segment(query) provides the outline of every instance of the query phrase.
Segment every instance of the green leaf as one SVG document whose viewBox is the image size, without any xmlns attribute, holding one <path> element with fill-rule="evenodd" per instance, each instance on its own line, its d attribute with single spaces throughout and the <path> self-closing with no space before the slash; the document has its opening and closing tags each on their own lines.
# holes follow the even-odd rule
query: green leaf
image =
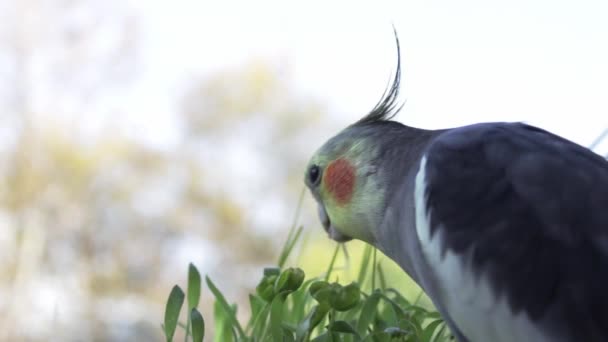
<svg viewBox="0 0 608 342">
<path fill-rule="evenodd" d="M 188 308 L 190 309 L 194 308 L 198 306 L 200 297 L 201 289 L 201 277 L 199 272 L 195 266 L 190 262 L 188 273 L 188 287 L 187 291 L 188 301 Z"/>
<path fill-rule="evenodd" d="M 331 335 L 327 333 L 322 333 L 324 334 L 321 334 L 312 340 L 311 342 L 328 342 L 333 341 L 333 340 Z"/>
<path fill-rule="evenodd" d="M 359 268 L 359 272 L 357 280 L 357 282 L 363 286 L 364 283 L 366 279 L 368 267 L 369 266 L 372 249 L 373 248 L 371 245 L 367 244 L 365 246 L 363 255 L 361 260 L 361 264 Z"/>
<path fill-rule="evenodd" d="M 452 341 L 454 340 L 454 337 L 449 333 L 446 334 L 446 329 L 447 325 L 446 324 L 442 324 L 437 334 L 436 334 L 434 339 L 433 342 Z"/>
<path fill-rule="evenodd" d="M 383 269 L 381 263 L 382 262 L 378 262 L 377 269 L 378 267 L 378 276 L 380 284 L 380 288 L 384 290 L 387 286 L 387 284 Z"/>
<path fill-rule="evenodd" d="M 203 316 L 201 314 L 196 308 L 192 308 L 190 313 L 190 317 L 192 333 L 193 342 L 202 342 L 204 337 L 205 327 Z"/>
<path fill-rule="evenodd" d="M 288 268 L 282 272 L 276 280 L 274 284 L 274 291 L 278 293 L 278 292 L 287 291 L 292 292 L 297 290 L 302 284 L 304 280 L 305 276 L 304 272 L 299 268 Z"/>
<path fill-rule="evenodd" d="M 286 243 L 284 246 L 284 248 L 281 253 L 278 261 L 278 265 L 281 267 L 285 266 L 285 264 L 287 260 L 292 252 L 297 242 L 300 238 L 303 231 L 303 226 L 299 226 L 295 231 L 295 232 Z"/>
<path fill-rule="evenodd" d="M 297 221 L 298 220 L 304 197 L 306 190 L 304 186 L 301 192 L 299 198 L 296 208 L 296 212 L 294 216 L 294 220 L 290 229 L 287 239 L 279 256 L 278 266 L 282 268 L 287 260 L 300 236 L 304 228 L 301 226 L 296 229 Z"/>
<path fill-rule="evenodd" d="M 412 305 L 409 300 L 408 300 L 399 292 L 396 289 L 392 288 L 388 288 L 384 291 L 388 294 L 386 295 L 391 294 L 395 297 L 394 299 L 399 305 L 404 306 L 410 306 Z"/>
<path fill-rule="evenodd" d="M 260 297 L 269 302 L 272 301 L 276 294 L 276 293 L 273 287 L 271 286 L 267 286 L 263 291 L 259 292 Z"/>
<path fill-rule="evenodd" d="M 215 300 L 213 305 L 214 311 L 214 318 L 215 332 L 213 338 L 213 342 L 231 342 L 235 341 L 234 336 L 234 330 L 233 326 L 229 323 L 228 315 L 218 300 Z"/>
<path fill-rule="evenodd" d="M 354 335 L 359 336 L 359 335 L 355 329 L 347 322 L 342 320 L 338 320 L 331 323 L 327 328 L 329 330 L 334 332 L 345 333 Z"/>
<path fill-rule="evenodd" d="M 243 329 L 237 319 L 234 311 L 228 303 L 223 295 L 207 275 L 206 278 L 206 282 L 209 288 L 214 295 L 220 306 L 223 310 L 226 317 L 231 325 L 236 328 L 240 339 L 245 339 L 246 335 Z"/>
<path fill-rule="evenodd" d="M 281 295 L 276 295 L 271 304 L 270 315 L 270 324 L 271 334 L 273 338 L 273 341 L 283 341 L 283 330 L 282 326 L 284 297 Z"/>
<path fill-rule="evenodd" d="M 329 310 L 329 306 L 325 305 L 318 305 L 312 308 L 312 309 L 306 317 L 306 318 L 299 323 L 296 332 L 296 341 L 304 341 L 306 336 L 324 319 Z"/>
<path fill-rule="evenodd" d="M 291 329 L 284 325 L 283 330 L 283 342 L 295 342 L 296 340 L 294 334 L 294 333 Z"/>
<path fill-rule="evenodd" d="M 325 280 L 328 281 L 333 270 L 335 262 L 337 258 L 337 255 L 340 249 L 340 245 L 338 244 L 337 244 L 333 255 L 331 260 L 328 266 L 328 269 L 325 276 Z"/>
<path fill-rule="evenodd" d="M 435 312 L 428 312 L 426 316 L 426 318 L 435 319 L 440 319 L 442 318 L 439 312 L 433 311 Z"/>
<path fill-rule="evenodd" d="M 424 342 L 431 342 L 431 340 L 437 328 L 443 323 L 443 319 L 437 319 L 439 320 L 435 320 L 430 323 L 424 328 L 422 332 L 421 339 Z"/>
<path fill-rule="evenodd" d="M 299 289 L 289 296 L 292 302 L 292 313 L 291 318 L 296 322 L 301 321 L 304 317 L 307 304 L 308 300 L 309 300 L 307 286 L 315 279 L 310 279 L 305 281 Z"/>
<path fill-rule="evenodd" d="M 270 304 L 265 302 L 264 302 L 262 308 L 256 316 L 252 316 L 253 323 L 252 324 L 252 336 L 259 336 L 263 337 L 265 333 L 266 328 L 268 325 L 267 323 L 270 310 Z"/>
<path fill-rule="evenodd" d="M 291 273 L 293 269 L 290 268 L 285 270 L 279 275 L 274 284 L 274 291 L 278 293 L 286 289 L 290 274 Z"/>
<path fill-rule="evenodd" d="M 320 323 L 325 317 L 329 311 L 329 306 L 323 305 L 319 305 L 315 307 L 314 306 L 311 318 L 311 323 L 310 328 L 311 330 Z"/>
<path fill-rule="evenodd" d="M 380 295 L 379 291 L 374 291 L 371 295 L 367 297 L 363 304 L 357 325 L 357 331 L 361 334 L 365 334 L 367 329 L 374 319 L 376 315 L 377 309 L 378 304 L 380 299 Z"/>
<path fill-rule="evenodd" d="M 316 293 L 320 290 L 329 286 L 329 283 L 326 281 L 315 281 L 310 285 L 309 290 L 310 294 L 314 297 Z"/>
<path fill-rule="evenodd" d="M 333 283 L 318 289 L 316 288 L 311 290 L 312 297 L 319 303 L 322 304 L 333 306 L 339 291 L 343 288 L 339 283 Z"/>
<path fill-rule="evenodd" d="M 279 274 L 272 274 L 268 275 L 264 275 L 260 282 L 256 287 L 256 293 L 263 299 L 268 302 L 272 301 L 275 295 L 274 285 L 277 278 Z"/>
<path fill-rule="evenodd" d="M 201 279 L 200 274 L 195 266 L 190 262 L 188 270 L 188 285 L 187 289 L 188 311 L 189 311 L 193 308 L 197 307 L 199 302 L 201 290 Z M 186 328 L 185 329 L 186 333 L 184 338 L 186 342 L 187 342 L 190 332 L 190 317 L 188 316 Z"/>
<path fill-rule="evenodd" d="M 386 295 L 381 295 L 381 298 L 388 302 L 389 302 L 397 317 L 399 319 L 406 317 L 406 315 L 404 311 L 400 306 L 400 305 Z"/>
<path fill-rule="evenodd" d="M 292 272 L 290 273 L 287 288 L 287 290 L 291 291 L 295 291 L 298 290 L 303 283 L 305 278 L 305 274 L 303 270 L 299 268 L 294 268 Z"/>
<path fill-rule="evenodd" d="M 372 341 L 377 342 L 392 342 L 390 334 L 389 334 L 385 332 L 377 332 L 372 335 Z"/>
<path fill-rule="evenodd" d="M 165 336 L 167 341 L 172 341 L 178 321 L 181 308 L 184 302 L 184 293 L 178 285 L 175 285 L 171 291 L 166 305 L 164 321 Z"/>
<path fill-rule="evenodd" d="M 376 287 L 375 283 L 376 279 L 377 257 L 377 250 L 374 248 L 372 252 L 372 280 L 371 278 L 372 286 L 372 290 L 376 289 Z"/>
<path fill-rule="evenodd" d="M 258 296 L 253 294 L 249 294 L 249 299 L 251 311 L 251 316 L 252 318 L 257 317 L 265 305 L 265 301 Z"/>
<path fill-rule="evenodd" d="M 423 293 L 424 294 L 422 290 L 420 290 L 413 304 L 414 305 L 418 305 L 419 302 L 422 297 Z"/>
<path fill-rule="evenodd" d="M 336 294 L 330 298 L 330 305 L 338 311 L 346 311 L 351 309 L 355 307 L 360 301 L 360 290 L 358 284 L 354 282 L 346 286 L 337 289 Z"/>
</svg>

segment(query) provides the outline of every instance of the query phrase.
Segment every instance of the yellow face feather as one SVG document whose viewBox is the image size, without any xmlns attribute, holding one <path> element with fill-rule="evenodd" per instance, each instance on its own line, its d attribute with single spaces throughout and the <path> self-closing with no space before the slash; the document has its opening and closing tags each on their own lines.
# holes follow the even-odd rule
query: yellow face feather
<svg viewBox="0 0 608 342">
<path fill-rule="evenodd" d="M 327 215 L 331 225 L 331 229 L 335 229 L 341 235 L 362 240 L 371 243 L 375 241 L 373 230 L 373 225 L 381 219 L 380 214 L 384 201 L 384 189 L 374 161 L 377 153 L 376 149 L 364 139 L 353 140 L 345 138 L 345 140 L 332 141 L 320 148 L 311 160 L 310 165 L 318 165 L 322 171 L 322 177 L 316 186 L 308 185 L 320 205 Z"/>
</svg>

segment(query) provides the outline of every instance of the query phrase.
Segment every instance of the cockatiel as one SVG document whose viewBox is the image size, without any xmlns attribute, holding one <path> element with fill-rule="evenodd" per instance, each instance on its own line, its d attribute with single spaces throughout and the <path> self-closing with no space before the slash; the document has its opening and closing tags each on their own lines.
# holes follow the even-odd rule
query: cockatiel
<svg viewBox="0 0 608 342">
<path fill-rule="evenodd" d="M 400 62 L 399 58 L 393 82 L 371 112 L 330 139 L 312 156 L 305 174 L 305 183 L 318 203 L 320 220 L 331 238 L 340 242 L 358 239 L 373 245 L 401 266 L 427 293 L 457 339 L 462 342 L 580 341 L 608 341 L 608 161 L 588 149 L 549 132 L 523 123 L 483 123 L 450 129 L 426 130 L 407 126 L 391 120 L 399 110 Z"/>
</svg>

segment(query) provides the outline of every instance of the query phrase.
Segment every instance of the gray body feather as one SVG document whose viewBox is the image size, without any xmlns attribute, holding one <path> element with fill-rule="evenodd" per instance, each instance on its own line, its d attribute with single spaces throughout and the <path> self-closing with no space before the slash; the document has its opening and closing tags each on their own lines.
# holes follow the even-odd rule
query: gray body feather
<svg viewBox="0 0 608 342">
<path fill-rule="evenodd" d="M 508 340 L 503 330 L 525 329 L 530 338 L 540 331 L 544 339 L 554 341 L 602 341 L 608 339 L 608 252 L 608 162 L 585 148 L 537 128 L 517 123 L 489 123 L 442 131 L 423 131 L 393 123 L 384 122 L 360 127 L 361 131 L 383 132 L 377 135 L 377 146 L 381 146 L 379 176 L 385 178 L 387 193 L 384 216 L 376 232 L 376 246 L 393 259 L 427 292 L 460 341 L 479 340 L 480 336 L 492 336 L 497 340 Z M 485 289 L 488 298 L 473 298 L 458 305 L 469 305 L 479 311 L 485 306 L 504 306 L 502 314 L 525 321 L 481 333 L 473 332 L 466 336 L 457 323 L 473 325 L 453 315 L 448 304 L 453 297 Z M 428 218 L 429 238 L 439 241 L 436 260 L 423 250 L 429 242 L 422 240 L 416 226 L 416 206 L 421 203 Z M 468 276 L 476 279 L 473 283 L 459 284 L 442 263 L 449 255 L 458 260 L 459 272 L 469 272 Z M 416 180 L 423 156 L 426 160 L 424 199 L 417 202 L 415 196 Z M 478 320 L 492 319 L 481 315 Z M 473 286 L 469 290 L 458 286 Z M 467 325 L 465 330 L 477 329 Z M 474 303 L 485 300 L 489 303 Z"/>
</svg>

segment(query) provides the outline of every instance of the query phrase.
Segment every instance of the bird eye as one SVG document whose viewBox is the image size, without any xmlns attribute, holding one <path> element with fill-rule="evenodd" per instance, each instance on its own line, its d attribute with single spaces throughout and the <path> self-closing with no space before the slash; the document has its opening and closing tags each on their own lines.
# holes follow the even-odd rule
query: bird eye
<svg viewBox="0 0 608 342">
<path fill-rule="evenodd" d="M 318 165 L 313 165 L 309 168 L 308 173 L 308 179 L 311 185 L 317 185 L 320 179 L 320 169 Z"/>
</svg>

